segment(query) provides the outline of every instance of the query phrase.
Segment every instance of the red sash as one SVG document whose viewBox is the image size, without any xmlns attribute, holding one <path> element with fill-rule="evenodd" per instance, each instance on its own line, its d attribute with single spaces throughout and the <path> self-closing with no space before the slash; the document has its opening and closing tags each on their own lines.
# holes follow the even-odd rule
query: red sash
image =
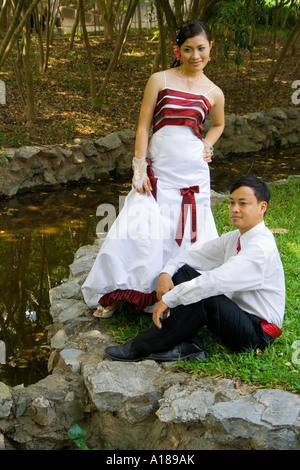
<svg viewBox="0 0 300 470">
<path fill-rule="evenodd" d="M 196 207 L 196 203 L 194 193 L 199 193 L 199 186 L 194 186 L 187 188 L 182 188 L 180 189 L 182 196 L 181 213 L 179 221 L 176 235 L 175 239 L 178 245 L 181 246 L 182 241 L 184 233 L 185 226 L 188 206 L 192 207 L 191 208 L 191 243 L 195 242 L 197 238 L 197 228 Z"/>
</svg>

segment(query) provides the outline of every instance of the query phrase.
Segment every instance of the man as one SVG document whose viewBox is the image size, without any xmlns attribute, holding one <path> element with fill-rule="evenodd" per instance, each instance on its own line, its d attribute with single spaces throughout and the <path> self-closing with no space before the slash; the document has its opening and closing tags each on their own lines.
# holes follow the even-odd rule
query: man
<svg viewBox="0 0 300 470">
<path fill-rule="evenodd" d="M 199 329 L 205 326 L 221 339 L 228 348 L 234 351 L 241 351 L 248 348 L 263 349 L 274 341 L 281 333 L 285 304 L 285 291 L 284 272 L 274 237 L 263 221 L 270 197 L 269 187 L 255 176 L 246 176 L 234 183 L 230 190 L 230 199 L 229 212 L 232 224 L 236 229 L 202 245 L 195 243 L 184 252 L 168 262 L 160 276 L 157 291 L 159 301 L 153 311 L 154 326 L 142 333 L 125 345 L 108 347 L 105 353 L 113 360 L 136 361 L 146 358 L 161 361 L 184 359 L 200 359 L 205 357 L 205 349 L 201 338 L 197 334 Z"/>
</svg>

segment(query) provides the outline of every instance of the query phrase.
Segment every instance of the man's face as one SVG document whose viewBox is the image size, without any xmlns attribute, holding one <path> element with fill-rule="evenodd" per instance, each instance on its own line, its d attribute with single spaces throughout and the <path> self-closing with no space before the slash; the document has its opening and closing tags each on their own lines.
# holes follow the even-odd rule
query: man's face
<svg viewBox="0 0 300 470">
<path fill-rule="evenodd" d="M 230 203 L 229 212 L 231 220 L 233 226 L 239 229 L 241 234 L 245 233 L 263 220 L 264 214 L 267 208 L 267 201 L 258 202 L 254 193 L 253 189 L 247 186 L 242 186 L 231 193 L 230 198 Z"/>
</svg>

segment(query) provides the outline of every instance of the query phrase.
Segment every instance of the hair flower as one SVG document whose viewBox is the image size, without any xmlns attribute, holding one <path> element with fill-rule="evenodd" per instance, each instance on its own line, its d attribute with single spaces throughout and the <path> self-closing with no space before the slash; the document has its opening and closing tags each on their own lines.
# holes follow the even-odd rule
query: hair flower
<svg viewBox="0 0 300 470">
<path fill-rule="evenodd" d="M 174 44 L 173 50 L 174 52 L 175 58 L 179 61 L 181 61 L 181 56 L 179 48 L 177 44 Z"/>
</svg>

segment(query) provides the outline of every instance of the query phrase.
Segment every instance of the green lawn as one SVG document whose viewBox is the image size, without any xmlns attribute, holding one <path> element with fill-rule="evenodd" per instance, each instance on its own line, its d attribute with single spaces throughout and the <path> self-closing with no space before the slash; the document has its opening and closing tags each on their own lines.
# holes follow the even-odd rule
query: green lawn
<svg viewBox="0 0 300 470">
<path fill-rule="evenodd" d="M 206 329 L 201 329 L 201 334 L 205 342 L 207 353 L 207 359 L 195 362 L 187 361 L 180 362 L 177 366 L 197 376 L 227 377 L 260 387 L 278 387 L 296 393 L 300 393 L 300 324 L 299 307 L 300 303 L 299 290 L 299 254 L 300 246 L 299 223 L 299 187 L 300 179 L 295 177 L 283 182 L 272 183 L 270 186 L 271 190 L 271 198 L 265 220 L 267 225 L 274 233 L 281 256 L 286 276 L 286 309 L 282 336 L 276 339 L 272 346 L 268 348 L 263 352 L 250 350 L 242 353 L 232 353 L 225 347 Z M 132 338 L 140 331 L 152 325 L 152 321 L 149 317 L 137 315 L 128 307 L 123 309 L 121 314 L 116 315 L 106 322 L 116 341 L 122 343 Z M 228 214 L 228 202 L 216 205 L 213 210 L 219 234 L 232 230 Z"/>
</svg>

